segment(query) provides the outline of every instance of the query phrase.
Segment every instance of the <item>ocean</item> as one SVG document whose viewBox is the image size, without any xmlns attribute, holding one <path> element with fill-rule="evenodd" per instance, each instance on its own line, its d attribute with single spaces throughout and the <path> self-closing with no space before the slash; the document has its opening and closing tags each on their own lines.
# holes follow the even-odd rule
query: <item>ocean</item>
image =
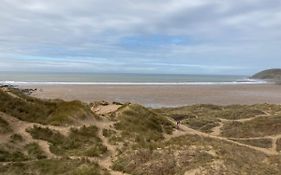
<svg viewBox="0 0 281 175">
<path fill-rule="evenodd" d="M 44 84 L 48 85 L 57 84 L 67 84 L 104 85 L 194 85 L 226 84 L 261 84 L 266 82 L 259 80 L 254 80 L 250 79 L 246 76 L 236 75 L 186 75 L 164 74 L 131 74 L 109 73 L 41 73 L 13 72 L 0 72 L 0 84 L 20 85 L 31 84 Z"/>
</svg>

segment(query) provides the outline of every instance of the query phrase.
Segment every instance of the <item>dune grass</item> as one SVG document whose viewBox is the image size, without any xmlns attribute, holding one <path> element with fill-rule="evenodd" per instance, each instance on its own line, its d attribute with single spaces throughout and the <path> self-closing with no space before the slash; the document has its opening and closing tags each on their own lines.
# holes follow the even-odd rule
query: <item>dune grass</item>
<svg viewBox="0 0 281 175">
<path fill-rule="evenodd" d="M 271 148 L 272 146 L 272 140 L 270 139 L 264 138 L 266 139 L 250 139 L 246 140 L 232 139 L 234 141 L 249 145 L 263 148 Z"/>
<path fill-rule="evenodd" d="M 275 156 L 269 157 L 266 155 L 257 151 L 230 143 L 210 138 L 204 138 L 194 135 L 186 135 L 184 136 L 176 137 L 164 143 L 159 143 L 156 148 L 151 150 L 145 149 L 140 149 L 136 151 L 127 151 L 122 153 L 118 158 L 113 167 L 117 170 L 123 171 L 127 173 L 139 175 L 142 174 L 159 174 L 170 175 L 177 174 L 182 175 L 186 172 L 200 167 L 204 174 L 212 175 L 221 174 L 246 174 L 265 175 L 263 174 L 277 175 L 280 173 L 281 169 L 279 156 Z M 266 159 L 270 163 L 263 163 Z"/>
<path fill-rule="evenodd" d="M 225 123 L 222 129 L 222 136 L 229 137 L 241 138 L 252 137 L 260 137 L 281 134 L 281 116 L 272 116 L 268 117 L 263 117 L 257 118 L 253 120 L 241 123 L 242 122 L 231 122 Z"/>
<path fill-rule="evenodd" d="M 65 136 L 56 131 L 52 130 L 48 128 L 44 128 L 36 126 L 34 126 L 34 127 L 27 130 L 32 136 L 33 138 L 47 141 L 51 144 L 50 147 L 51 152 L 58 155 L 67 156 L 86 156 L 93 157 L 100 156 L 105 153 L 107 149 L 102 143 L 100 139 L 97 135 L 98 128 L 94 126 L 87 127 L 83 126 L 82 128 L 78 129 L 71 129 L 69 136 Z"/>
<path fill-rule="evenodd" d="M 60 100 L 56 100 L 52 101 L 42 100 L 28 96 L 23 94 L 19 91 L 13 90 L 13 94 L 14 93 L 21 98 L 16 98 L 12 96 L 1 90 L 0 91 L 0 111 L 8 114 L 22 120 L 30 122 L 34 122 L 43 124 L 62 125 L 71 124 L 78 120 L 84 119 L 89 116 L 89 117 L 93 117 L 93 114 L 88 106 L 79 101 L 75 101 L 67 102 Z"/>
<path fill-rule="evenodd" d="M 126 105 L 126 107 L 121 108 L 117 111 L 118 115 L 117 114 L 118 121 L 115 125 L 116 130 L 121 130 L 122 137 L 125 138 L 129 138 L 138 143 L 142 145 L 144 145 L 147 143 L 163 139 L 163 134 L 170 134 L 173 130 L 173 124 L 164 117 L 157 114 L 139 105 L 131 104 L 130 105 Z"/>
<path fill-rule="evenodd" d="M 47 158 L 47 157 L 44 152 L 43 152 L 38 144 L 34 142 L 35 143 L 30 143 L 24 146 L 26 147 L 23 147 L 27 150 L 28 156 L 29 158 L 34 159 L 43 159 Z"/>
<path fill-rule="evenodd" d="M 60 174 L 67 175 L 109 175 L 109 173 L 105 170 L 101 169 L 98 164 L 94 163 L 90 163 L 89 161 L 85 160 L 81 160 L 59 159 L 51 159 L 49 160 L 41 160 L 29 162 L 17 163 L 5 165 L 0 165 L 0 174 L 14 175 L 25 174 L 29 174 L 52 175 L 56 175 Z"/>
<path fill-rule="evenodd" d="M 2 118 L 1 117 L 0 115 L 0 134 L 5 134 L 12 131 L 11 127 L 10 127 L 8 122 Z"/>
<path fill-rule="evenodd" d="M 260 110 L 253 108 L 253 106 L 241 105 L 233 105 L 225 107 L 225 109 L 220 111 L 216 113 L 215 113 L 214 117 L 219 118 L 227 119 L 232 120 L 234 120 L 248 118 L 254 117 L 258 115 L 262 115 L 265 113 Z"/>
<path fill-rule="evenodd" d="M 12 134 L 10 137 L 10 142 L 13 143 L 20 143 L 24 141 L 24 138 L 19 134 Z"/>
<path fill-rule="evenodd" d="M 13 150 L 10 148 L 5 147 L 7 146 L 1 145 L 0 148 L 0 162 L 7 162 L 14 161 L 12 162 L 21 161 L 28 160 L 28 157 L 23 154 L 20 150 L 16 149 L 17 150 Z"/>
<path fill-rule="evenodd" d="M 173 108 L 168 108 L 158 109 L 155 111 L 161 114 L 166 115 L 172 118 L 177 121 L 181 121 L 182 124 L 185 124 L 194 129 L 199 130 L 203 132 L 207 132 L 207 133 L 211 132 L 213 128 L 219 125 L 219 120 L 215 117 L 214 116 L 215 113 L 221 111 L 222 107 L 215 105 L 207 104 L 204 104 L 200 105 L 196 105 L 183 107 Z"/>
</svg>

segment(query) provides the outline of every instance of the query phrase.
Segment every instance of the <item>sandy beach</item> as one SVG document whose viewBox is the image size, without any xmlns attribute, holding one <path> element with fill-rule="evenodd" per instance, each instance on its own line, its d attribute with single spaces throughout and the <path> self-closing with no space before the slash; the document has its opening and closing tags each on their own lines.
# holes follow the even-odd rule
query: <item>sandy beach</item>
<svg viewBox="0 0 281 175">
<path fill-rule="evenodd" d="M 33 96 L 41 98 L 51 99 L 60 98 L 66 100 L 80 100 L 86 102 L 91 102 L 104 100 L 110 102 L 114 101 L 123 102 L 129 102 L 136 103 L 151 107 L 176 106 L 180 106 L 196 104 L 216 104 L 220 105 L 241 104 L 247 104 L 268 103 L 281 104 L 281 86 L 269 84 L 265 84 L 261 85 L 204 85 L 164 86 L 140 85 L 136 86 L 122 85 L 39 85 L 19 86 L 22 88 L 37 88 L 38 90 L 32 94 Z"/>
</svg>

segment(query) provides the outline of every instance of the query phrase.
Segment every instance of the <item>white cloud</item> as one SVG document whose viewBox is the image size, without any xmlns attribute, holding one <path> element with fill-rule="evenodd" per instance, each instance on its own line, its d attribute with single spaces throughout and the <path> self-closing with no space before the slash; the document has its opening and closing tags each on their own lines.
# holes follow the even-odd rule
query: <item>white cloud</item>
<svg viewBox="0 0 281 175">
<path fill-rule="evenodd" d="M 224 1 L 218 0 L 169 0 L 165 1 L 159 0 L 101 0 L 50 0 L 46 1 L 40 0 L 3 0 L 0 5 L 0 53 L 17 56 L 24 62 L 29 62 L 20 57 L 37 56 L 59 58 L 77 57 L 84 59 L 99 60 L 100 57 L 106 58 L 108 62 L 118 66 L 117 62 L 134 64 L 136 62 L 145 69 L 145 65 L 141 65 L 143 59 L 159 62 L 164 64 L 168 63 L 192 65 L 204 65 L 217 59 L 218 66 L 225 66 L 235 64 L 239 66 L 237 59 L 244 63 L 246 58 L 248 66 L 258 70 L 264 62 L 270 62 L 276 66 L 281 66 L 280 62 L 276 63 L 281 54 L 281 48 L 279 44 L 281 39 L 281 0 L 228 0 Z M 182 38 L 187 42 L 171 43 L 167 42 L 157 43 L 149 47 L 137 46 L 133 48 L 129 48 L 119 43 L 123 38 L 136 36 L 148 38 L 155 35 Z M 11 61 L 0 58 L 6 64 L 16 64 Z M 66 64 L 62 66 L 58 60 L 57 67 L 68 67 Z M 85 66 L 75 62 L 68 65 Z M 220 60 L 224 60 L 221 64 Z"/>
</svg>

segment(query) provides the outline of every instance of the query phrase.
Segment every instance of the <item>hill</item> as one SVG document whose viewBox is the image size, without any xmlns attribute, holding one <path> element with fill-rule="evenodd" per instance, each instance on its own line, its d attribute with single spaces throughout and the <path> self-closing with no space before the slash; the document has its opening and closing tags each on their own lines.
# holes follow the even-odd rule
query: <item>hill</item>
<svg viewBox="0 0 281 175">
<path fill-rule="evenodd" d="M 24 174 L 53 175 L 57 174 L 78 175 L 110 175 L 129 174 L 140 175 L 144 174 L 151 175 L 157 174 L 166 175 L 192 175 L 199 174 L 206 175 L 229 174 L 262 175 L 266 174 L 279 175 L 281 171 L 281 106 L 268 104 L 219 106 L 210 104 L 168 108 L 152 109 L 137 104 L 101 103 L 85 104 L 79 101 L 69 102 L 58 100 L 45 100 L 34 98 L 24 94 L 21 90 L 11 88 L 5 89 L 0 89 L 0 174 L 7 174 L 11 175 Z M 176 121 L 180 121 L 180 126 L 176 125 Z"/>
<path fill-rule="evenodd" d="M 258 73 L 257 73 L 250 78 L 259 79 L 264 79 L 273 80 L 277 80 L 275 79 L 280 80 L 281 78 L 281 69 L 269 69 L 267 70 L 262 71 Z"/>
</svg>

